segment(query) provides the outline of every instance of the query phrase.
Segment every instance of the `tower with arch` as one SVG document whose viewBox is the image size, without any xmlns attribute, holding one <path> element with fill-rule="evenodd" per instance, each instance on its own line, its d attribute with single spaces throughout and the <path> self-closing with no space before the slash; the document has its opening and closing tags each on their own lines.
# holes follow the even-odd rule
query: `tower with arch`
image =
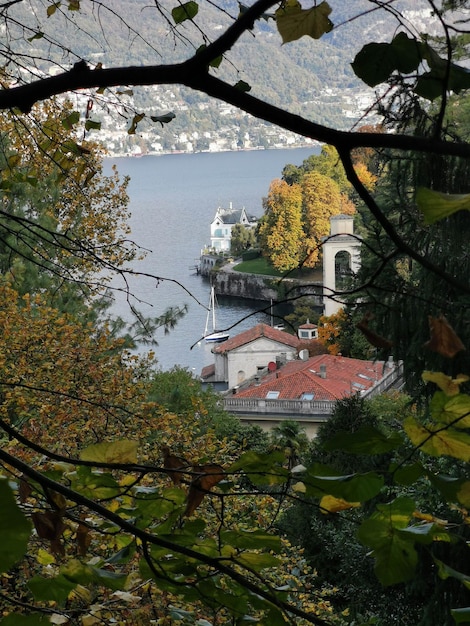
<svg viewBox="0 0 470 626">
<path fill-rule="evenodd" d="M 330 236 L 325 239 L 322 246 L 323 256 L 323 295 L 324 315 L 329 316 L 337 312 L 343 305 L 330 296 L 338 295 L 345 288 L 348 277 L 357 272 L 360 266 L 360 239 L 354 235 L 354 229 L 353 216 L 341 214 L 330 218 Z"/>
</svg>

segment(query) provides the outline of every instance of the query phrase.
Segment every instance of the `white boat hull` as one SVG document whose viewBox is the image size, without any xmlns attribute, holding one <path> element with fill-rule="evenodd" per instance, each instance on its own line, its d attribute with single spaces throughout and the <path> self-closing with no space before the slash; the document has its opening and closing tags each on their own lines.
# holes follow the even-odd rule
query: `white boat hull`
<svg viewBox="0 0 470 626">
<path fill-rule="evenodd" d="M 205 337 L 205 341 L 209 343 L 211 342 L 213 343 L 217 343 L 225 341 L 229 338 L 229 334 L 228 333 L 220 332 L 216 332 L 210 334 Z"/>
</svg>

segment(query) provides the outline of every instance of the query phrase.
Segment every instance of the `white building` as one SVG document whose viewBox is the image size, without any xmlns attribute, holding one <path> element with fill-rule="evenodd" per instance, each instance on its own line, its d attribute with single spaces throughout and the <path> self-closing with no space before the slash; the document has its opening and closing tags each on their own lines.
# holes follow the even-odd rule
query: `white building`
<svg viewBox="0 0 470 626">
<path fill-rule="evenodd" d="M 232 388 L 255 376 L 261 371 L 271 367 L 275 369 L 276 363 L 289 361 L 297 358 L 297 349 L 300 342 L 298 337 L 264 324 L 259 324 L 254 327 L 237 335 L 211 349 L 215 358 L 215 364 L 205 367 L 202 372 L 202 378 L 207 382 L 228 383 L 228 387 Z"/>
<path fill-rule="evenodd" d="M 349 275 L 355 274 L 360 266 L 360 252 L 361 242 L 360 237 L 354 234 L 353 216 L 341 214 L 330 218 L 330 235 L 324 239 L 322 247 L 323 253 L 323 287 L 324 315 L 329 316 L 335 314 L 343 305 L 341 298 L 341 282 Z"/>
<path fill-rule="evenodd" d="M 257 223 L 257 218 L 247 213 L 244 207 L 241 209 L 233 209 L 231 201 L 228 209 L 220 207 L 217 209 L 216 214 L 211 224 L 210 230 L 211 234 L 211 247 L 218 252 L 226 251 L 230 251 L 231 235 L 232 228 L 236 224 L 241 224 L 247 228 L 253 228 Z"/>
</svg>

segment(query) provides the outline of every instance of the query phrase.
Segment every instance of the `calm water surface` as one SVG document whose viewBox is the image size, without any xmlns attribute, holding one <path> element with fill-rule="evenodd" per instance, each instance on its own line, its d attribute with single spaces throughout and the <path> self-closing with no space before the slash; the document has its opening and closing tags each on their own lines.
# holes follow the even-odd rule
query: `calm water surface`
<svg viewBox="0 0 470 626">
<path fill-rule="evenodd" d="M 305 158 L 320 151 L 314 148 L 295 149 L 240 152 L 186 154 L 110 159 L 106 161 L 105 171 L 115 163 L 121 176 L 129 175 L 131 179 L 129 187 L 132 239 L 148 251 L 145 259 L 134 264 L 133 269 L 161 278 L 132 278 L 129 284 L 131 292 L 139 302 L 133 301 L 145 315 L 161 315 L 167 307 L 188 305 L 189 311 L 168 336 L 160 330 L 155 335 L 158 345 L 156 352 L 159 365 L 163 370 L 178 365 L 187 367 L 199 374 L 202 367 L 213 362 L 211 347 L 200 340 L 204 329 L 209 298 L 209 283 L 193 271 L 203 246 L 210 243 L 210 225 L 218 206 L 240 208 L 244 206 L 248 212 L 258 216 L 262 215 L 262 198 L 266 196 L 272 179 L 280 177 L 284 166 L 289 163 L 300 165 Z M 230 332 L 233 336 L 261 321 L 269 323 L 269 316 L 259 310 L 264 304 L 241 299 L 219 298 L 217 326 L 221 329 L 237 324 Z M 130 320 L 129 307 L 123 294 L 117 293 L 112 312 Z"/>
</svg>

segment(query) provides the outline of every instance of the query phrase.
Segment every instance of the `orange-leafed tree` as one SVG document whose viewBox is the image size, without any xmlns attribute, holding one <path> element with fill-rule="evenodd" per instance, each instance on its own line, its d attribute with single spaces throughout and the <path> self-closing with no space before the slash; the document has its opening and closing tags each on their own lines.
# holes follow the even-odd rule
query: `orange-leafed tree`
<svg viewBox="0 0 470 626">
<path fill-rule="evenodd" d="M 338 340 L 341 333 L 341 328 L 346 319 L 346 315 L 343 309 L 339 309 L 337 313 L 329 316 L 320 316 L 318 323 L 318 339 L 327 347 L 329 354 L 337 355 L 340 351 L 340 346 Z"/>
<path fill-rule="evenodd" d="M 302 205 L 302 195 L 300 186 L 296 184 L 290 185 L 279 179 L 271 181 L 268 195 L 263 201 L 265 216 L 259 228 L 259 238 L 263 253 L 277 270 L 283 272 L 291 270 L 298 266 L 300 261 L 303 250 Z"/>
<path fill-rule="evenodd" d="M 314 267 L 317 263 L 320 256 L 322 238 L 329 234 L 330 228 L 330 220 L 331 216 L 340 214 L 342 210 L 342 194 L 335 180 L 313 170 L 303 175 L 300 183 L 302 190 L 303 211 L 305 256 L 304 265 Z"/>
</svg>

